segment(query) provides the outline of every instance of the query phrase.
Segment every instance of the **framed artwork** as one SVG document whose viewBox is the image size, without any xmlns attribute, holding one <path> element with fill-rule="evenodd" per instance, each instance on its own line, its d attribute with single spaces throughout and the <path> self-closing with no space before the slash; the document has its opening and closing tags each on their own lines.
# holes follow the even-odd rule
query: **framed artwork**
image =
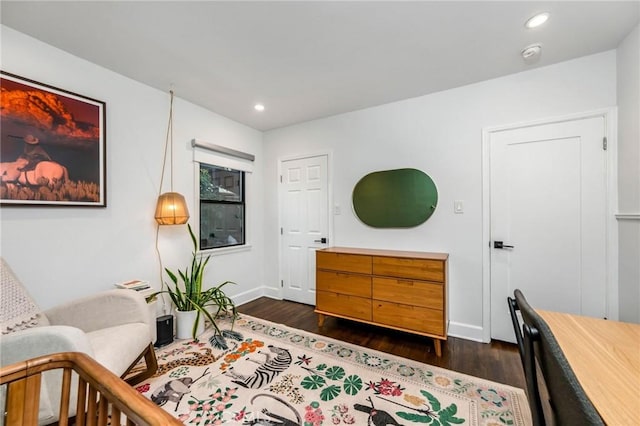
<svg viewBox="0 0 640 426">
<path fill-rule="evenodd" d="M 104 102 L 83 96 L 5 72 L 0 70 L 0 205 L 106 207 L 106 106 Z"/>
</svg>

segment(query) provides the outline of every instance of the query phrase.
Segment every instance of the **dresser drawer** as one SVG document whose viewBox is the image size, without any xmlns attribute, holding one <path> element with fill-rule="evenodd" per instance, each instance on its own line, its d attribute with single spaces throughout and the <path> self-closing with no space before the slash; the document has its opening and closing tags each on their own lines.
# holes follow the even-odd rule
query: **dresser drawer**
<svg viewBox="0 0 640 426">
<path fill-rule="evenodd" d="M 316 291 L 316 309 L 322 311 L 369 321 L 371 321 L 371 308 L 372 304 L 371 299 L 325 291 Z"/>
<path fill-rule="evenodd" d="M 377 275 L 433 281 L 444 282 L 445 278 L 444 265 L 444 261 L 434 260 L 409 258 L 395 257 L 375 257 L 373 260 L 373 274 Z"/>
<path fill-rule="evenodd" d="M 371 274 L 372 270 L 372 261 L 371 256 L 348 254 L 326 252 L 316 251 L 316 267 L 320 269 L 325 269 L 337 271 L 341 271 L 367 274 Z"/>
<path fill-rule="evenodd" d="M 443 284 L 439 283 L 409 280 L 385 278 L 373 277 L 373 299 L 423 307 L 443 311 L 444 305 Z"/>
<path fill-rule="evenodd" d="M 319 270 L 316 274 L 316 286 L 317 290 L 326 291 L 369 298 L 371 297 L 371 276 L 361 275 L 356 275 L 347 273 Z"/>
<path fill-rule="evenodd" d="M 421 307 L 375 300 L 373 307 L 373 321 L 377 323 L 388 325 L 440 336 L 444 336 L 444 323 L 442 311 Z"/>
</svg>

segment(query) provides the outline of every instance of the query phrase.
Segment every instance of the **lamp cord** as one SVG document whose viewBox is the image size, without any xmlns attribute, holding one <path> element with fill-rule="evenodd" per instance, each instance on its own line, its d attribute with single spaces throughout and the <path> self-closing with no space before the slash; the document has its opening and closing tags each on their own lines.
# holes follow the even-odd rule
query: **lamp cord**
<svg viewBox="0 0 640 426">
<path fill-rule="evenodd" d="M 165 171 L 167 151 L 170 143 L 171 146 L 171 162 L 170 187 L 170 191 L 173 192 L 173 129 L 172 124 L 174 91 L 170 89 L 170 108 L 164 152 L 161 177 L 159 189 L 158 198 L 162 193 Z M 159 263 L 159 270 L 160 274 L 159 276 L 161 284 L 161 291 L 164 287 L 163 274 L 164 270 L 160 251 L 158 246 L 160 225 L 156 223 L 155 247 Z M 160 294 L 162 302 L 162 310 L 165 315 L 167 315 L 167 305 L 164 293 Z"/>
<path fill-rule="evenodd" d="M 173 192 L 173 129 L 172 125 L 173 105 L 174 92 L 170 89 L 170 110 L 169 114 L 167 131 L 165 143 L 164 153 L 163 160 L 161 177 L 159 191 L 158 196 L 162 195 L 163 184 L 165 172 L 166 160 L 167 153 L 169 145 L 171 145 L 171 162 L 170 187 L 170 191 Z"/>
<path fill-rule="evenodd" d="M 163 267 L 161 255 L 158 245 L 159 237 L 159 229 L 160 225 L 156 222 L 155 248 L 159 262 L 160 276 L 159 274 L 161 284 L 160 289 L 162 291 L 164 287 L 164 282 L 162 278 L 163 276 Z M 167 305 L 164 292 L 159 295 L 162 301 L 162 311 L 164 315 L 168 315 L 167 309 Z"/>
<path fill-rule="evenodd" d="M 170 183 L 170 187 L 172 193 L 173 191 L 173 179 L 174 171 L 173 173 L 174 168 L 173 161 L 173 128 L 172 124 L 173 112 L 173 106 L 174 92 L 170 89 L 170 109 L 168 123 L 167 134 L 167 138 L 170 142 L 170 148 L 171 152 L 170 153 L 171 162 Z"/>
</svg>

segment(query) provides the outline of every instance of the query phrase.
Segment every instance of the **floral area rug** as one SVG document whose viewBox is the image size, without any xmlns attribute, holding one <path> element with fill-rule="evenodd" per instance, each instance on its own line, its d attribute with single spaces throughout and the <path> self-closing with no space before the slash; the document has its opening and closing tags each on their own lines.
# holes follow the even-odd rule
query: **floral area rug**
<svg viewBox="0 0 640 426">
<path fill-rule="evenodd" d="M 248 316 L 242 314 L 233 325 L 225 320 L 218 324 L 225 338 L 214 338 L 212 329 L 200 336 L 199 341 L 179 340 L 157 350 L 159 367 L 157 375 L 136 387 L 138 391 L 186 424 L 212 424 L 308 426 L 349 424 L 375 426 L 425 424 L 434 426 L 463 425 L 530 425 L 531 421 L 525 394 L 523 390 L 368 349 Z"/>
</svg>

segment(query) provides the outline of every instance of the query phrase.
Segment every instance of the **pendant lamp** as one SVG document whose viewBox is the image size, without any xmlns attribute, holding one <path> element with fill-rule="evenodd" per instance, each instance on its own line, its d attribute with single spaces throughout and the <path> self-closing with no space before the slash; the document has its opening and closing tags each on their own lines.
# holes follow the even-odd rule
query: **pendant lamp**
<svg viewBox="0 0 640 426">
<path fill-rule="evenodd" d="M 184 196 L 179 193 L 173 191 L 173 130 L 172 126 L 173 100 L 174 92 L 170 91 L 171 98 L 170 103 L 170 109 L 163 161 L 162 174 L 160 184 L 160 192 L 162 191 L 168 146 L 170 146 L 171 165 L 170 178 L 170 191 L 165 193 L 161 193 L 158 198 L 155 215 L 155 219 L 159 225 L 176 225 L 188 223 L 189 215 L 188 208 Z"/>
</svg>

